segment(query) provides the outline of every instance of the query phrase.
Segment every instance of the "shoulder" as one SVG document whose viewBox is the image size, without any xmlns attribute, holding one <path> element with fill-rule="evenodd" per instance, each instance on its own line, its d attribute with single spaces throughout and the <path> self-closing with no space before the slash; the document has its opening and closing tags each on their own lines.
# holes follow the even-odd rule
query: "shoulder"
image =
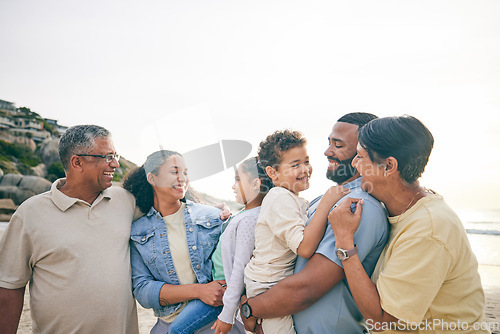
<svg viewBox="0 0 500 334">
<path fill-rule="evenodd" d="M 277 187 L 274 187 L 268 192 L 264 198 L 265 201 L 267 199 L 268 201 L 275 198 L 283 196 L 291 196 L 291 192 L 286 189 L 285 188 L 276 186 Z"/>
<path fill-rule="evenodd" d="M 387 220 L 387 212 L 385 208 L 382 203 L 372 196 L 359 188 L 356 188 L 349 194 L 345 197 L 358 198 L 363 199 L 363 213 L 361 219 L 366 218 L 364 219 L 371 218 L 369 219 L 377 218 L 383 220 L 385 223 Z"/>
<path fill-rule="evenodd" d="M 422 201 L 417 209 L 407 218 L 408 220 L 405 224 L 408 230 L 412 232 L 411 234 L 417 237 L 429 237 L 441 240 L 449 240 L 454 237 L 462 237 L 465 233 L 463 226 L 459 218 L 453 210 L 451 209 L 440 195 L 430 195 L 420 200 Z"/>
<path fill-rule="evenodd" d="M 234 219 L 238 225 L 247 225 L 245 226 L 251 225 L 255 225 L 257 221 L 261 209 L 260 205 L 259 207 L 243 212 L 237 215 Z"/>
<path fill-rule="evenodd" d="M 139 218 L 132 222 L 131 231 L 132 235 L 133 234 L 141 233 L 146 227 L 146 229 L 151 227 L 152 228 L 153 226 L 151 222 L 151 218 L 152 220 L 154 216 L 155 218 L 155 212 L 154 208 L 151 208 L 149 212 L 145 215 Z"/>
<path fill-rule="evenodd" d="M 39 209 L 52 207 L 54 205 L 51 199 L 51 195 L 50 191 L 48 191 L 43 193 L 35 195 L 27 199 L 22 203 L 20 204 L 15 213 L 18 215 L 22 215 L 29 212 L 38 212 Z"/>
<path fill-rule="evenodd" d="M 186 201 L 186 207 L 189 213 L 198 217 L 201 216 L 208 218 L 206 219 L 212 218 L 219 217 L 221 210 L 215 207 L 203 204 L 191 202 L 192 201 Z"/>
<path fill-rule="evenodd" d="M 283 204 L 290 203 L 297 203 L 301 201 L 305 201 L 288 190 L 282 187 L 273 187 L 267 194 L 264 198 L 262 204 L 264 208 L 267 206 L 283 203 Z"/>
<path fill-rule="evenodd" d="M 120 200 L 125 200 L 129 202 L 135 203 L 135 199 L 133 195 L 127 190 L 120 186 L 112 186 L 104 190 L 104 195 L 109 196 L 111 199 L 116 198 Z"/>
<path fill-rule="evenodd" d="M 248 210 L 247 210 L 241 213 L 242 218 L 248 219 L 257 218 L 261 210 L 261 206 L 259 206 L 252 209 Z"/>
</svg>

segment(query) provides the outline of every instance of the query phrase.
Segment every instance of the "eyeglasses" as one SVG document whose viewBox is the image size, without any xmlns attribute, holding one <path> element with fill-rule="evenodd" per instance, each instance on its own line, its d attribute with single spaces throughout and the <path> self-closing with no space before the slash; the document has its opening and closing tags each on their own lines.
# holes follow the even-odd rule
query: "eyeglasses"
<svg viewBox="0 0 500 334">
<path fill-rule="evenodd" d="M 106 163 L 110 163 L 114 160 L 112 159 L 116 159 L 117 163 L 120 159 L 120 155 L 118 154 L 97 155 L 89 154 L 75 154 L 78 156 L 89 156 L 104 159 L 106 160 Z"/>
</svg>

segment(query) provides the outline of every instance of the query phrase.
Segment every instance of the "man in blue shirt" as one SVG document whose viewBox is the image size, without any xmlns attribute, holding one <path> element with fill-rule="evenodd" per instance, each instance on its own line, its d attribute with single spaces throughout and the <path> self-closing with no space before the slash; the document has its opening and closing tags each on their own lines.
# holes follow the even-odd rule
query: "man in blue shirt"
<svg viewBox="0 0 500 334">
<path fill-rule="evenodd" d="M 345 279 L 342 263 L 346 258 L 357 253 L 368 275 L 372 273 L 388 238 L 388 222 L 385 210 L 379 201 L 360 189 L 360 176 L 351 163 L 356 154 L 356 149 L 358 142 L 358 130 L 377 116 L 365 113 L 350 113 L 341 117 L 335 124 L 329 137 L 329 146 L 325 152 L 328 162 L 327 178 L 352 190 L 346 197 L 361 198 L 365 200 L 360 225 L 354 237 L 356 247 L 350 250 L 336 249 L 333 231 L 328 227 L 322 240 L 313 256 L 309 260 L 298 257 L 295 269 L 295 274 L 282 280 L 268 291 L 248 300 L 243 296 L 241 309 L 242 317 L 248 329 L 255 329 L 256 318 L 273 318 L 293 314 L 295 329 L 298 334 L 315 333 L 363 333 L 362 322 L 363 318 L 352 297 Z M 318 198 L 311 202 L 308 214 L 310 220 L 319 202 Z"/>
</svg>

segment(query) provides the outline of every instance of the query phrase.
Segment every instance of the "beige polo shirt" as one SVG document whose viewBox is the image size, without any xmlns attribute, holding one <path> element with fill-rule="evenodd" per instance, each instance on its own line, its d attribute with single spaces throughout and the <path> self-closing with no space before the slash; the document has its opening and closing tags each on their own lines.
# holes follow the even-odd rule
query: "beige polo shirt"
<svg viewBox="0 0 500 334">
<path fill-rule="evenodd" d="M 411 208 L 400 216 L 388 218 L 391 224 L 391 233 L 387 244 L 377 263 L 372 279 L 376 284 L 382 307 L 385 311 L 399 319 L 402 329 L 409 329 L 416 333 L 490 333 L 484 327 L 484 312 L 485 300 L 478 270 L 478 264 L 470 246 L 465 230 L 456 214 L 448 206 L 440 195 L 432 194 L 421 199 Z M 387 333 L 401 333 L 397 330 L 391 330 Z"/>
<path fill-rule="evenodd" d="M 298 247 L 303 238 L 303 234 L 307 217 L 308 202 L 282 187 L 275 187 L 270 190 L 263 200 L 260 213 L 256 224 L 255 235 L 255 248 L 252 258 L 245 268 L 245 276 L 250 279 L 258 282 L 267 283 L 276 282 L 284 278 L 293 274 L 297 253 Z"/>
<path fill-rule="evenodd" d="M 135 301 L 132 294 L 129 243 L 131 223 L 134 219 L 135 201 L 132 195 L 121 187 L 112 187 L 103 191 L 92 205 L 78 199 L 68 197 L 58 190 L 58 186 L 64 184 L 65 178 L 55 181 L 50 191 L 33 197 L 25 201 L 14 214 L 0 242 L 0 287 L 14 289 L 23 287 L 29 282 L 33 333 L 138 333 L 138 322 Z"/>
</svg>

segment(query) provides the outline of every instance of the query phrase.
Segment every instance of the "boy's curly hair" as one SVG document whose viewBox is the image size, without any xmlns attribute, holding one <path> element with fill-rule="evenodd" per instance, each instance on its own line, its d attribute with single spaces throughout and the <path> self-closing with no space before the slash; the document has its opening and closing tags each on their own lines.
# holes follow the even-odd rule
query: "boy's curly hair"
<svg viewBox="0 0 500 334">
<path fill-rule="evenodd" d="M 268 166 L 270 166 L 277 169 L 281 162 L 283 153 L 295 147 L 301 147 L 307 144 L 306 140 L 300 132 L 287 129 L 283 130 L 279 130 L 268 136 L 259 144 L 258 155 L 260 162 L 264 169 Z"/>
</svg>

